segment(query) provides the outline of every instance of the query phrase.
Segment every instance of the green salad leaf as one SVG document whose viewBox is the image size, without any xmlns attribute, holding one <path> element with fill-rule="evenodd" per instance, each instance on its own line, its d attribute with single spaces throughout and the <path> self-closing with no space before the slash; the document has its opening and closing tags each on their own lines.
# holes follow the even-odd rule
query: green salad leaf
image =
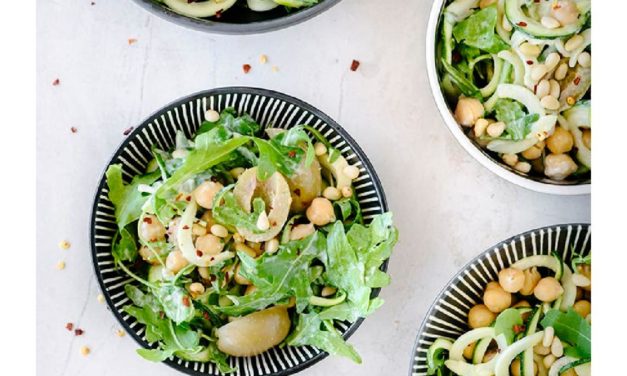
<svg viewBox="0 0 627 376">
<path fill-rule="evenodd" d="M 496 319 L 494 326 L 496 335 L 504 334 L 508 344 L 513 343 L 517 332 L 515 327 L 520 327 L 523 325 L 523 321 L 522 316 L 518 309 L 514 308 L 508 308 L 499 314 Z"/>
<path fill-rule="evenodd" d="M 506 123 L 506 128 L 504 134 L 501 138 L 515 140 L 521 140 L 526 138 L 531 131 L 531 125 L 539 119 L 539 114 L 526 114 L 522 106 L 519 102 L 507 99 L 499 99 L 496 103 L 494 109 L 497 120 Z"/>
<path fill-rule="evenodd" d="M 201 125 L 197 132 L 197 135 L 205 133 L 217 128 L 221 127 L 230 132 L 249 136 L 253 136 L 259 132 L 261 128 L 259 124 L 248 114 L 238 115 L 234 108 L 226 108 L 220 113 L 220 117 L 218 121 L 214 122 L 205 121 Z"/>
<path fill-rule="evenodd" d="M 167 317 L 177 324 L 190 321 L 194 317 L 195 311 L 191 298 L 185 289 L 182 287 L 169 284 L 163 284 L 157 289 L 153 291 L 154 294 L 160 302 Z"/>
<path fill-rule="evenodd" d="M 214 198 L 212 213 L 214 219 L 219 223 L 225 226 L 233 231 L 237 228 L 244 228 L 256 233 L 262 232 L 257 226 L 257 222 L 260 214 L 265 212 L 265 203 L 262 199 L 258 197 L 253 200 L 253 209 L 252 213 L 247 213 L 238 203 L 232 191 L 234 184 L 223 188 Z"/>
<path fill-rule="evenodd" d="M 138 254 L 138 250 L 136 238 L 134 231 L 133 226 L 130 225 L 120 230 L 116 237 L 112 247 L 112 254 L 116 262 L 132 262 L 136 260 Z"/>
<path fill-rule="evenodd" d="M 289 177 L 298 169 L 304 151 L 298 147 L 289 146 L 285 146 L 273 139 L 269 140 L 254 138 L 253 140 L 259 150 L 258 175 L 259 180 L 265 180 L 271 176 L 277 171 Z"/>
<path fill-rule="evenodd" d="M 591 358 L 591 327 L 589 323 L 575 311 L 571 308 L 565 313 L 555 309 L 549 310 L 545 315 L 541 322 L 542 328 L 553 327 L 555 331 L 555 335 L 573 347 L 582 358 Z"/>
<path fill-rule="evenodd" d="M 160 177 L 160 173 L 157 171 L 144 175 L 137 176 L 133 178 L 130 184 L 125 184 L 122 177 L 122 164 L 111 164 L 106 172 L 106 178 L 109 191 L 108 196 L 115 208 L 115 213 L 116 221 L 120 230 L 124 229 L 127 225 L 139 219 L 142 212 L 142 207 L 148 198 L 140 193 L 137 187 L 141 184 L 149 185 L 153 183 Z"/>
<path fill-rule="evenodd" d="M 442 59 L 441 63 L 444 69 L 448 74 L 451 80 L 456 86 L 465 96 L 479 99 L 483 98 L 478 87 L 471 81 L 460 71 L 454 67 L 444 59 Z"/>
<path fill-rule="evenodd" d="M 453 30 L 453 35 L 458 42 L 495 54 L 503 50 L 510 49 L 509 45 L 498 36 L 495 32 L 495 28 L 497 20 L 497 10 L 496 5 L 492 5 L 474 13 L 467 18 L 456 25 Z"/>
</svg>

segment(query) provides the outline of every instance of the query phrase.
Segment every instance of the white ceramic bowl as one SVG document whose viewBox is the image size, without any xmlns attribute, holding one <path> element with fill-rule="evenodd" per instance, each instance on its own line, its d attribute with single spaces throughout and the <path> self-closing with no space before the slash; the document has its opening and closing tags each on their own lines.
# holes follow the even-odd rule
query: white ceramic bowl
<svg viewBox="0 0 627 376">
<path fill-rule="evenodd" d="M 448 0 L 435 0 L 430 14 L 427 32 L 426 49 L 427 68 L 430 84 L 434 98 L 440 113 L 449 129 L 464 149 L 485 167 L 497 175 L 515 184 L 528 189 L 540 192 L 559 195 L 575 195 L 590 194 L 591 186 L 589 179 L 582 181 L 565 181 L 561 182 L 539 177 L 525 175 L 514 170 L 510 167 L 493 158 L 490 154 L 479 147 L 464 133 L 461 127 L 456 121 L 450 108 L 445 99 L 440 87 L 439 79 L 435 59 L 436 37 L 438 32 L 440 16 Z"/>
</svg>

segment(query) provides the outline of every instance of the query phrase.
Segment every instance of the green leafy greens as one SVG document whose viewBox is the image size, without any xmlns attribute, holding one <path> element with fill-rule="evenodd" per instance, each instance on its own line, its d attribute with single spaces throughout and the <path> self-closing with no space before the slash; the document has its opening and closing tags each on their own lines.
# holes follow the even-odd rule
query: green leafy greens
<svg viewBox="0 0 627 376">
<path fill-rule="evenodd" d="M 581 358 L 591 358 L 591 325 L 575 311 L 571 308 L 566 313 L 553 309 L 548 311 L 545 315 L 541 322 L 542 328 L 553 327 L 555 331 L 555 335 L 572 346 Z"/>
</svg>

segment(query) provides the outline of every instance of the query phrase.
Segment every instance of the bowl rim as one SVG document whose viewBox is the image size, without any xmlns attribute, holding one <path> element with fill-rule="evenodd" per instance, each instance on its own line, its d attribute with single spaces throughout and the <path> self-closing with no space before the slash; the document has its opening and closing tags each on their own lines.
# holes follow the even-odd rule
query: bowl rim
<svg viewBox="0 0 627 376">
<path fill-rule="evenodd" d="M 552 225 L 538 227 L 509 237 L 486 249 L 477 255 L 473 257 L 460 268 L 446 283 L 439 291 L 425 312 L 424 317 L 418 330 L 411 350 L 409 363 L 408 376 L 413 376 L 413 367 L 415 363 L 415 356 L 416 350 L 419 346 L 419 341 L 427 323 L 430 315 L 438 303 L 447 291 L 459 277 L 478 261 L 484 257 L 495 249 L 502 249 L 504 245 L 507 245 L 521 238 L 540 231 L 559 228 L 562 229 L 570 227 L 576 227 L 580 226 L 590 228 L 592 223 L 576 222 L 570 223 L 560 223 Z"/>
<path fill-rule="evenodd" d="M 440 88 L 435 60 L 435 47 L 438 23 L 442 9 L 447 0 L 435 0 L 432 6 L 428 21 L 426 43 L 426 59 L 427 71 L 432 95 L 441 116 L 450 131 L 464 149 L 477 161 L 493 173 L 514 184 L 533 191 L 557 195 L 585 195 L 591 193 L 591 183 L 564 185 L 554 184 L 537 181 L 518 174 L 504 167 L 479 149 L 462 130 L 460 126 L 454 118 L 448 105 L 445 100 Z"/>
<path fill-rule="evenodd" d="M 377 192 L 382 211 L 386 213 L 389 209 L 382 183 L 368 156 L 361 147 L 343 127 L 325 113 L 304 101 L 286 94 L 273 90 L 254 87 L 238 86 L 229 86 L 203 90 L 184 96 L 168 103 L 144 118 L 118 145 L 107 162 L 99 176 L 94 193 L 90 219 L 88 223 L 89 229 L 89 240 L 93 271 L 97 280 L 100 290 L 104 297 L 108 309 L 123 328 L 135 341 L 138 345 L 144 348 L 144 342 L 126 322 L 119 311 L 114 305 L 104 283 L 97 260 L 96 237 L 96 215 L 99 198 L 106 183 L 106 170 L 121 154 L 126 146 L 154 119 L 174 108 L 207 96 L 223 94 L 254 94 L 272 97 L 294 105 L 316 115 L 321 120 L 337 132 L 340 137 L 347 142 L 370 176 L 375 190 Z M 297 373 L 316 364 L 328 356 L 328 352 L 322 351 L 305 361 L 294 366 L 280 370 L 266 376 L 285 376 Z M 184 374 L 195 375 L 201 375 L 199 371 L 192 370 L 174 361 L 167 360 L 162 363 Z M 362 324 L 365 318 L 361 317 L 351 324 L 343 335 L 344 340 L 348 340 Z M 377 297 L 382 288 L 373 288 L 371 294 L 371 298 Z M 389 258 L 382 265 L 381 270 L 387 273 Z"/>
<path fill-rule="evenodd" d="M 150 13 L 180 26 L 199 31 L 216 34 L 234 35 L 259 34 L 278 30 L 292 26 L 310 19 L 320 14 L 329 9 L 342 0 L 324 0 L 310 7 L 301 9 L 285 16 L 269 20 L 238 24 L 234 23 L 225 23 L 186 16 L 173 11 L 166 6 L 158 4 L 152 0 L 131 0 L 136 4 Z"/>
</svg>

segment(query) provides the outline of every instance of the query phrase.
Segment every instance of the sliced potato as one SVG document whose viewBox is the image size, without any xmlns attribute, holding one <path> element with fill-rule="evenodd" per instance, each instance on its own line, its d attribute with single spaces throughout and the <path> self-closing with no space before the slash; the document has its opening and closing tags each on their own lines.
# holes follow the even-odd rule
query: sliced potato
<svg viewBox="0 0 627 376">
<path fill-rule="evenodd" d="M 219 328 L 216 332 L 218 339 L 217 345 L 220 350 L 229 355 L 236 356 L 252 356 L 257 355 L 281 343 L 288 335 L 291 324 L 287 310 L 284 306 L 275 306 L 237 319 Z"/>
</svg>

